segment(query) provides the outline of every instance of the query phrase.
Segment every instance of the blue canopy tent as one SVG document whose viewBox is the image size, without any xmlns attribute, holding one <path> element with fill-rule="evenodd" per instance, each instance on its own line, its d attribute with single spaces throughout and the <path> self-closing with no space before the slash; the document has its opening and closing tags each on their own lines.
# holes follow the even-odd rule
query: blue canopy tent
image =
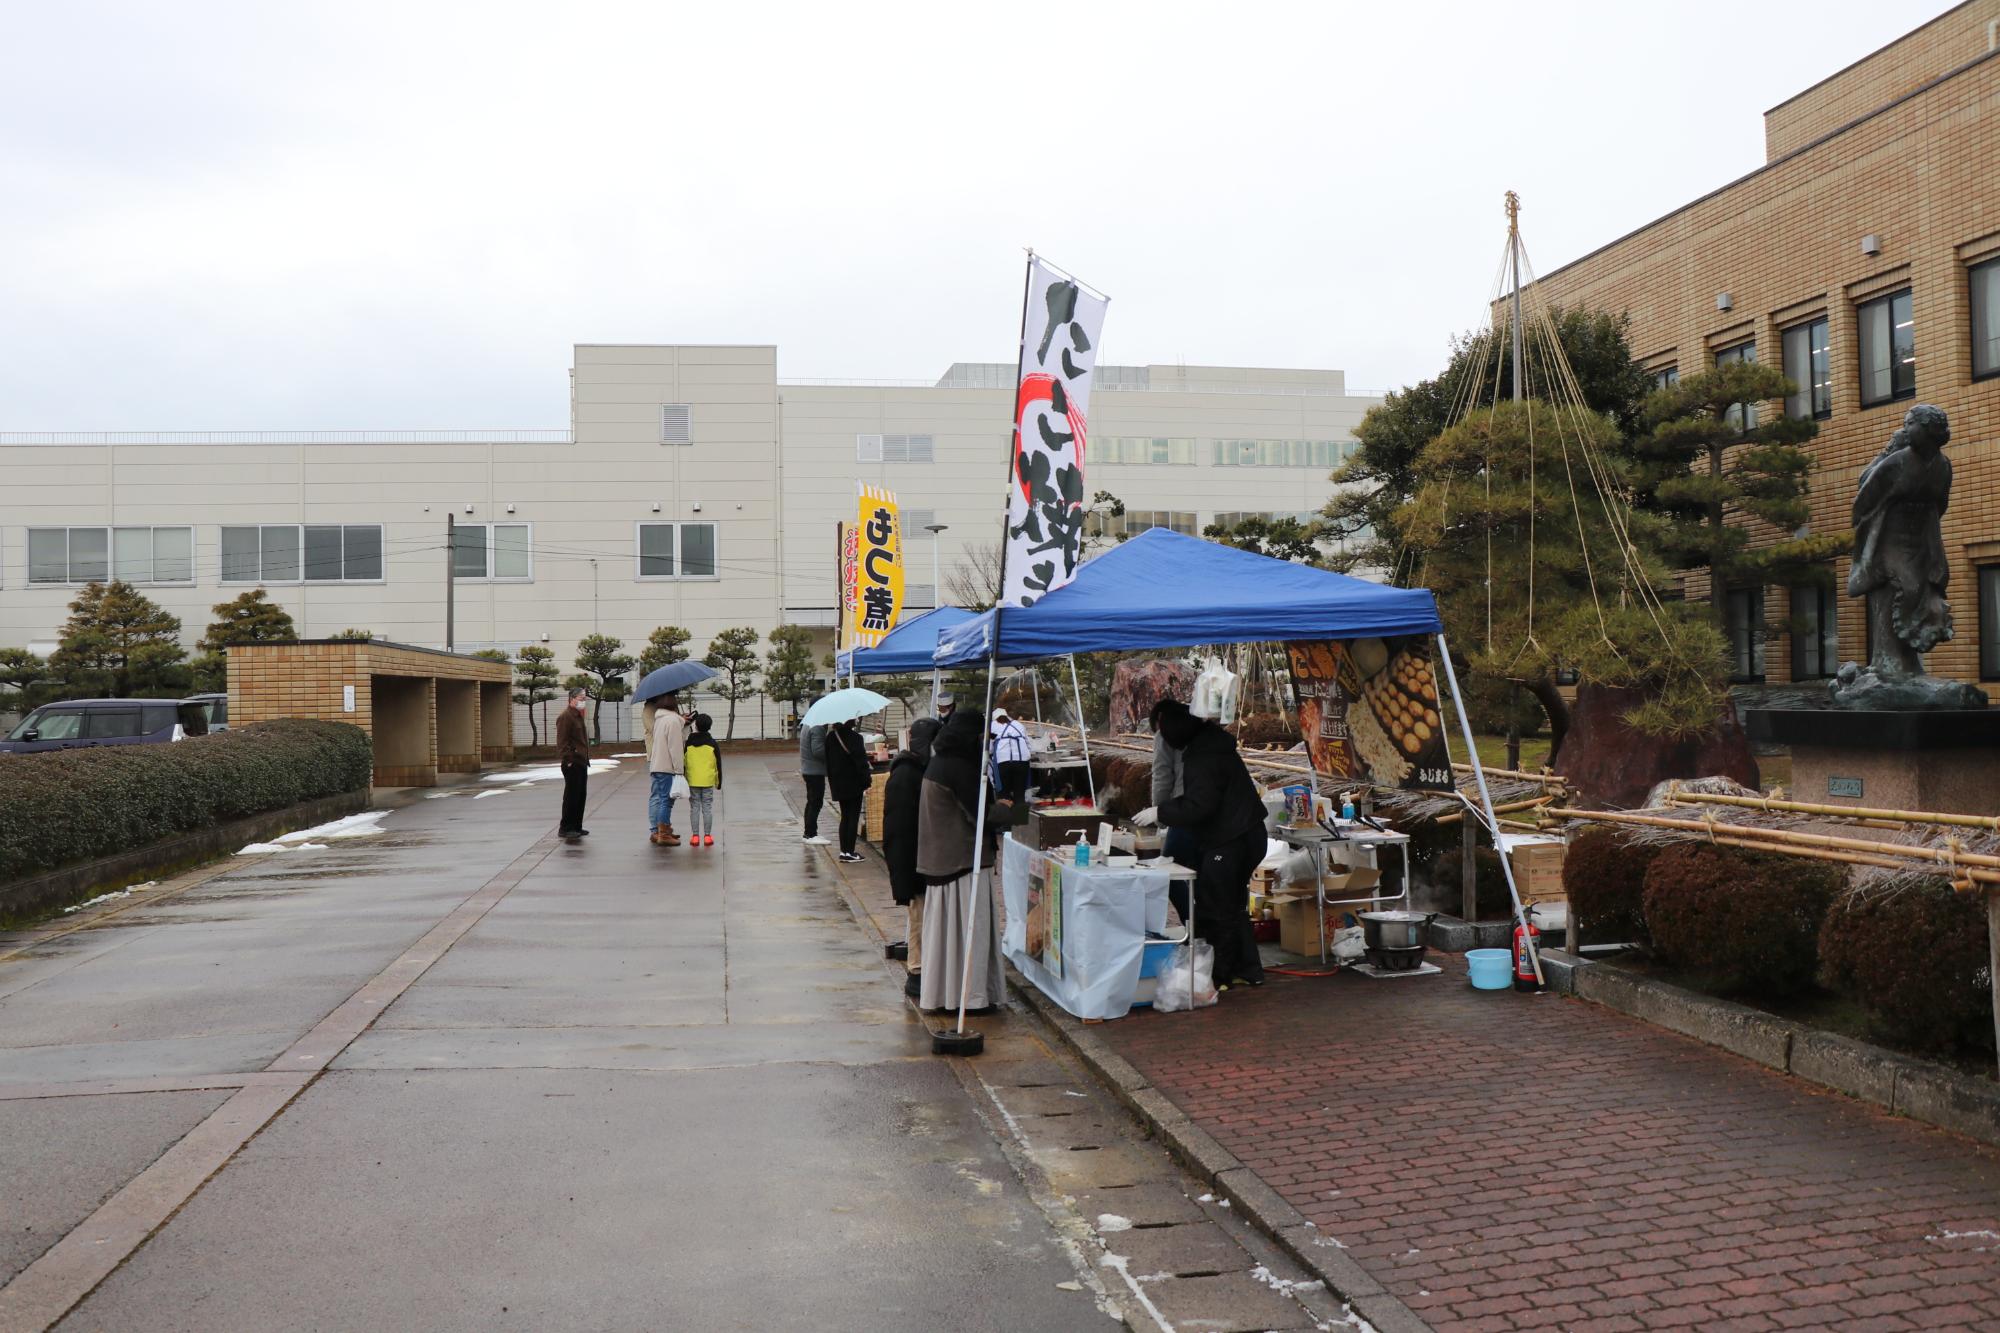
<svg viewBox="0 0 2000 1333">
<path fill-rule="evenodd" d="M 840 676 L 897 674 L 930 671 L 939 639 L 945 631 L 975 617 L 977 613 L 957 607 L 941 606 L 902 622 L 874 647 L 842 650 L 836 657 L 836 672 Z"/>
<path fill-rule="evenodd" d="M 1028 607 L 984 612 L 940 634 L 934 664 L 944 668 L 987 660 L 1016 663 L 1080 653 L 1225 643 L 1438 634 L 1442 626 L 1430 591 L 1390 587 L 1245 551 L 1155 527 L 1081 566 L 1072 582 Z"/>
<path fill-rule="evenodd" d="M 1071 582 L 1026 607 L 996 608 L 953 627 L 940 636 L 933 664 L 943 669 L 983 661 L 989 663 L 989 708 L 993 665 L 1069 656 L 1080 653 L 1231 643 L 1424 635 L 1436 639 L 1441 665 L 1455 702 L 1481 801 L 1474 811 L 1499 842 L 1499 830 L 1432 592 L 1386 586 L 1155 528 L 1148 530 L 1082 566 Z M 1527 922 L 1506 856 L 1501 861 L 1519 923 Z M 1538 978 L 1541 966 L 1529 945 Z"/>
</svg>

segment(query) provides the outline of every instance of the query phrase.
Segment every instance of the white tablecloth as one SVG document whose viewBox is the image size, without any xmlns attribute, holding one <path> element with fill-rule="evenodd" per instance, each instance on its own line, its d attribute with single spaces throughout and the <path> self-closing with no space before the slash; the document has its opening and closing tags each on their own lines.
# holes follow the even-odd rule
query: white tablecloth
<svg viewBox="0 0 2000 1333">
<path fill-rule="evenodd" d="M 1006 919 L 1001 946 L 1005 957 L 1036 986 L 1075 1017 L 1097 1019 L 1119 1018 L 1129 1012 L 1136 992 L 1146 931 L 1163 932 L 1167 924 L 1169 875 L 1161 870 L 1144 868 L 1076 867 L 1066 855 L 1055 857 L 1008 837 L 1001 843 L 1001 880 Z M 1054 859 L 1061 886 L 1061 973 L 1057 973 L 1026 949 L 1030 868 L 1035 858 Z"/>
</svg>

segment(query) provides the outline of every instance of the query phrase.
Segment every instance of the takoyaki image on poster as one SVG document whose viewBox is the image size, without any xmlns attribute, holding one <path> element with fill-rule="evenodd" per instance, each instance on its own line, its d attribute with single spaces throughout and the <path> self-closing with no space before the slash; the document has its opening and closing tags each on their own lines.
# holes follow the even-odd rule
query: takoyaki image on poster
<svg viewBox="0 0 2000 1333">
<path fill-rule="evenodd" d="M 1427 636 L 1411 636 L 1288 644 L 1301 723 L 1316 771 L 1331 778 L 1360 780 L 1376 786 L 1411 789 L 1449 789 L 1452 781 L 1440 696 Z"/>
</svg>

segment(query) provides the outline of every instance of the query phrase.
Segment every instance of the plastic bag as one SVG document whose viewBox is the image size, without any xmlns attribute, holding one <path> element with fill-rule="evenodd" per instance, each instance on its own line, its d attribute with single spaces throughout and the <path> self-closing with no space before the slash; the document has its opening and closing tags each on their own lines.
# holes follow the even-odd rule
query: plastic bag
<svg viewBox="0 0 2000 1333">
<path fill-rule="evenodd" d="M 1344 964 L 1359 963 L 1365 956 L 1366 951 L 1363 928 L 1359 927 L 1337 929 L 1330 950 L 1331 960 Z"/>
<path fill-rule="evenodd" d="M 1175 950 L 1167 966 L 1159 973 L 1153 1004 L 1156 1011 L 1173 1012 L 1216 1004 L 1218 996 L 1213 983 L 1213 950 L 1209 943 L 1197 940 Z M 1190 969 L 1192 969 L 1192 1007 L 1190 1003 Z"/>
</svg>

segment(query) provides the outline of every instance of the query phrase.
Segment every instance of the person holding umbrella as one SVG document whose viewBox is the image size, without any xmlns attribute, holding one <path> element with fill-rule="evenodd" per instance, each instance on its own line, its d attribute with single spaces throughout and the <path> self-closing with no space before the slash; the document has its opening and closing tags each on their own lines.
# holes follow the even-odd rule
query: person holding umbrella
<svg viewBox="0 0 2000 1333">
<path fill-rule="evenodd" d="M 677 694 L 670 692 L 646 703 L 644 715 L 647 759 L 651 783 L 649 806 L 649 841 L 658 846 L 679 846 L 682 840 L 672 829 L 674 781 L 685 773 L 686 724 L 679 710 Z"/>
<path fill-rule="evenodd" d="M 854 724 L 854 719 L 887 709 L 890 701 L 876 692 L 860 688 L 836 690 L 812 704 L 803 720 L 805 727 L 825 726 L 824 755 L 827 789 L 841 809 L 839 860 L 856 863 L 863 859 L 855 849 L 863 796 L 872 779 L 866 746 Z"/>
</svg>

